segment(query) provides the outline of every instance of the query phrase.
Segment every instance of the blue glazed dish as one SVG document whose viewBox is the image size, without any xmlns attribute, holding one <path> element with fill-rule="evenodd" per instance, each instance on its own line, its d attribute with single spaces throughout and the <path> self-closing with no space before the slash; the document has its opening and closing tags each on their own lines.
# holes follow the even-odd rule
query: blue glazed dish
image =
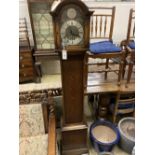
<svg viewBox="0 0 155 155">
<path fill-rule="evenodd" d="M 89 131 L 90 140 L 96 151 L 100 153 L 101 152 L 105 152 L 105 151 L 107 152 L 112 150 L 113 146 L 119 143 L 120 138 L 120 134 L 118 129 L 115 125 L 108 121 L 102 120 L 101 120 L 94 122 L 90 127 L 90 133 Z M 104 143 L 99 141 L 94 137 L 92 132 L 95 127 L 99 125 L 103 125 L 111 128 L 116 134 L 116 139 L 113 141 L 108 143 Z"/>
</svg>

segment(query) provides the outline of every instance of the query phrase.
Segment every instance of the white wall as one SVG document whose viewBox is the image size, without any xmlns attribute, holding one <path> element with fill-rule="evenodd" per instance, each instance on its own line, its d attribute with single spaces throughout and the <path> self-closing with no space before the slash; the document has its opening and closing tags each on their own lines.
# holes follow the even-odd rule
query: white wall
<svg viewBox="0 0 155 155">
<path fill-rule="evenodd" d="M 130 9 L 135 7 L 135 3 L 133 2 L 86 2 L 88 1 L 84 2 L 89 6 L 102 6 L 109 7 L 116 6 L 115 22 L 114 23 L 113 39 L 114 43 L 118 44 L 123 40 L 126 38 L 129 13 L 129 11 Z M 41 62 L 43 65 L 42 66 L 43 74 L 55 74 L 60 72 L 60 65 L 58 61 L 49 60 Z M 29 33 L 31 42 L 33 44 L 32 32 L 31 30 L 29 17 L 27 5 L 27 1 L 25 0 L 20 0 L 19 3 L 19 17 L 26 17 L 28 24 Z"/>
<path fill-rule="evenodd" d="M 100 7 L 102 6 L 107 7 L 111 7 L 115 6 L 116 8 L 115 20 L 114 24 L 113 39 L 114 42 L 119 44 L 120 42 L 126 38 L 127 33 L 127 29 L 129 13 L 130 9 L 135 7 L 135 6 L 134 2 L 90 2 L 86 4 L 91 7 L 97 6 L 95 7 L 99 6 Z"/>
</svg>

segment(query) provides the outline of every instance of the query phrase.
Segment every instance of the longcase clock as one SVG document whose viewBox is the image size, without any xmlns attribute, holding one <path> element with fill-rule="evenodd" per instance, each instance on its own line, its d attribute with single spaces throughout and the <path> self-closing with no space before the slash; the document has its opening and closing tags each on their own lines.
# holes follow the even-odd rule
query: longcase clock
<svg viewBox="0 0 155 155">
<path fill-rule="evenodd" d="M 84 100 L 84 78 L 83 74 L 84 70 L 84 58 L 85 54 L 89 47 L 89 37 L 90 17 L 92 13 L 84 3 L 79 0 L 63 0 L 55 9 L 55 10 L 51 12 L 52 17 L 53 17 L 55 45 L 56 50 L 60 53 L 61 67 L 62 78 L 63 100 L 63 108 L 62 131 L 62 155 L 80 155 L 88 152 L 87 143 L 87 127 L 84 118 L 83 104 Z"/>
<path fill-rule="evenodd" d="M 27 0 L 28 7 L 31 24 L 33 37 L 34 43 L 34 55 L 37 56 L 41 56 L 39 55 L 45 56 L 49 54 L 52 55 L 52 52 L 54 55 L 54 43 L 53 30 L 53 26 L 52 19 L 50 14 L 51 8 L 53 1 L 51 0 Z"/>
</svg>

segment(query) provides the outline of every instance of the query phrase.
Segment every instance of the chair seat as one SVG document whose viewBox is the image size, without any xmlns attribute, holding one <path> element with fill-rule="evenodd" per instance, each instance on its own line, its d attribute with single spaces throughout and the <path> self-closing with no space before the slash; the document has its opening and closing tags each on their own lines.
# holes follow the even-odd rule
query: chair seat
<svg viewBox="0 0 155 155">
<path fill-rule="evenodd" d="M 135 42 L 134 41 L 130 41 L 128 45 L 131 49 L 135 49 Z"/>
<path fill-rule="evenodd" d="M 111 42 L 113 41 L 100 41 L 102 42 L 91 43 L 90 46 L 90 52 L 94 54 L 109 53 L 120 52 L 121 50 L 121 48 L 116 46 L 116 45 Z"/>
<path fill-rule="evenodd" d="M 47 155 L 48 153 L 48 135 L 46 134 L 37 136 L 29 137 L 23 137 L 19 139 L 19 151 L 20 153 L 18 154 L 23 155 Z"/>
</svg>

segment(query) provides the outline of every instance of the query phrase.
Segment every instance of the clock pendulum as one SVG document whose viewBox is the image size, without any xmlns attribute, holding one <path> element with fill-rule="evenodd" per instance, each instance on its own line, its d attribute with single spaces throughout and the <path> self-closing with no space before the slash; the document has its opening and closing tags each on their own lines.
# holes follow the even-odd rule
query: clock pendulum
<svg viewBox="0 0 155 155">
<path fill-rule="evenodd" d="M 88 152 L 87 141 L 87 126 L 84 120 L 84 112 L 83 108 L 84 98 L 84 57 L 86 52 L 89 48 L 89 37 L 90 17 L 93 12 L 89 10 L 85 4 L 79 0 L 63 0 L 51 13 L 53 18 L 54 32 L 55 45 L 56 51 L 58 51 L 60 55 L 61 67 L 62 82 L 63 100 L 63 114 L 61 130 L 62 132 L 62 155 L 80 155 Z M 64 50 L 67 54 L 67 58 L 63 59 L 63 54 Z"/>
</svg>

